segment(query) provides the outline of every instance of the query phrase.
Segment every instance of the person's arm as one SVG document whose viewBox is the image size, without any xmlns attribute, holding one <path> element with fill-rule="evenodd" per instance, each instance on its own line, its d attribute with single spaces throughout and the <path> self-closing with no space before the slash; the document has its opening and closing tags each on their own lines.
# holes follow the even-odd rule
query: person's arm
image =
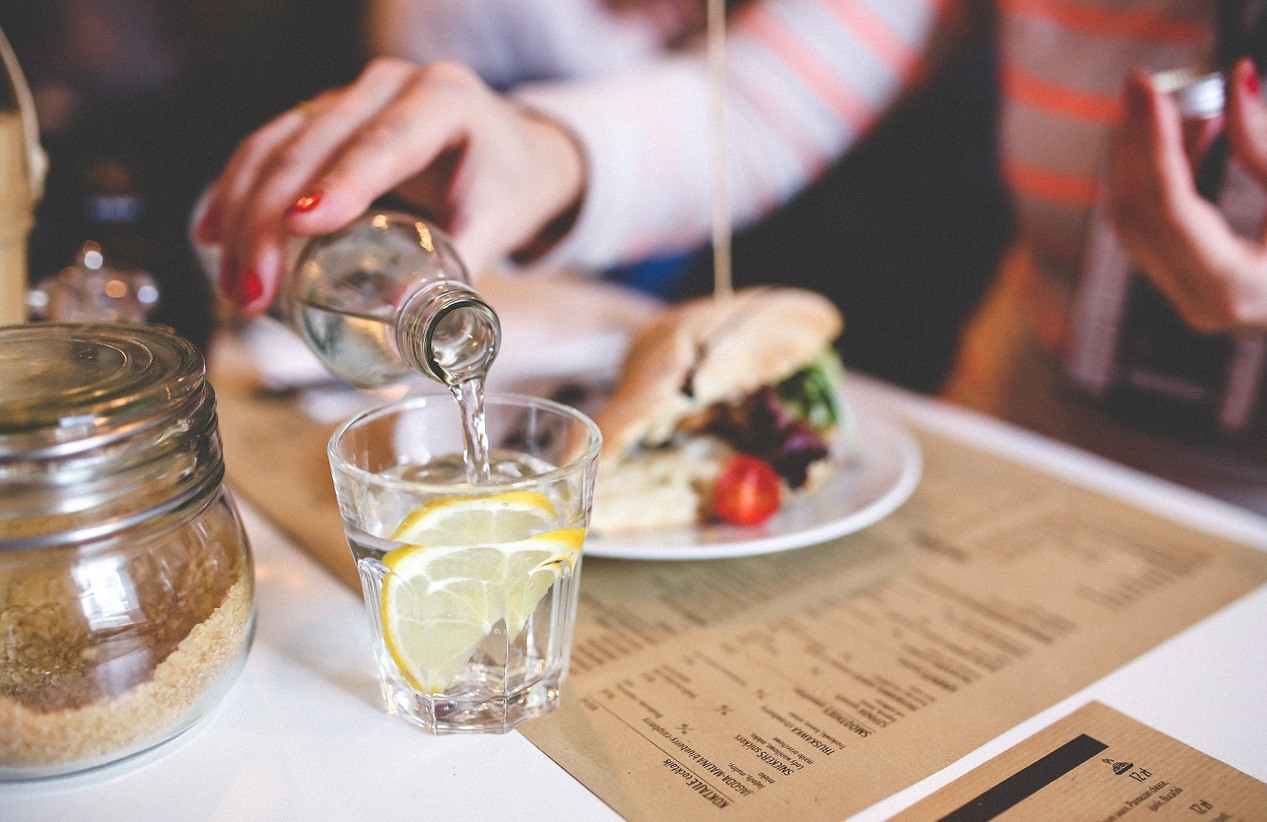
<svg viewBox="0 0 1267 822">
<path fill-rule="evenodd" d="M 957 0 L 767 0 L 743 6 L 727 28 L 725 76 L 725 115 L 731 209 L 736 225 L 749 224 L 789 200 L 859 140 L 902 94 L 921 79 L 938 53 L 962 35 L 963 12 Z M 517 99 L 568 126 L 585 150 L 588 170 L 586 195 L 574 227 L 548 257 L 593 268 L 698 246 L 709 237 L 712 192 L 708 73 L 702 46 L 633 71 L 580 83 L 545 84 L 516 92 Z"/>
<path fill-rule="evenodd" d="M 243 311 L 262 311 L 277 294 L 286 234 L 312 235 L 345 225 L 384 192 L 394 190 L 437 215 L 470 268 L 476 271 L 515 251 L 536 245 L 542 233 L 579 208 L 579 217 L 554 253 L 558 260 L 597 266 L 697 245 L 707 237 L 711 210 L 705 58 L 699 53 L 665 57 L 633 72 L 582 84 L 557 84 L 526 91 L 518 102 L 493 94 L 471 71 L 446 63 L 417 67 L 391 60 L 374 62 L 352 86 L 323 94 L 310 104 L 280 116 L 245 140 L 214 185 L 199 233 L 205 241 L 223 240 L 221 286 Z M 951 31 L 958 0 L 761 0 L 746 7 L 730 27 L 726 100 L 733 211 L 740 223 L 750 221 L 791 197 L 851 146 L 922 73 L 932 44 Z"/>
<path fill-rule="evenodd" d="M 1114 142 L 1110 179 L 1110 199 L 1115 227 L 1123 245 L 1194 329 L 1208 332 L 1267 329 L 1267 221 L 1254 239 L 1236 235 L 1216 206 L 1199 195 L 1183 142 L 1179 113 L 1173 100 L 1153 88 L 1146 75 L 1137 72 L 1128 79 L 1125 91 L 1126 116 Z M 1251 60 L 1240 60 L 1228 81 L 1227 127 L 1232 154 L 1267 192 L 1267 106 L 1260 95 L 1260 78 Z"/>
<path fill-rule="evenodd" d="M 447 228 L 462 259 L 476 272 L 515 248 L 528 244 L 556 215 L 573 207 L 581 193 L 584 180 L 581 151 L 565 129 L 491 91 L 473 72 L 458 64 L 439 62 L 420 67 L 400 60 L 374 60 L 352 85 L 328 91 L 274 119 L 243 140 L 210 190 L 205 211 L 194 231 L 198 242 L 220 245 L 219 289 L 241 312 L 261 313 L 276 299 L 281 283 L 288 237 L 327 233 L 345 225 L 390 190 L 428 211 Z"/>
</svg>

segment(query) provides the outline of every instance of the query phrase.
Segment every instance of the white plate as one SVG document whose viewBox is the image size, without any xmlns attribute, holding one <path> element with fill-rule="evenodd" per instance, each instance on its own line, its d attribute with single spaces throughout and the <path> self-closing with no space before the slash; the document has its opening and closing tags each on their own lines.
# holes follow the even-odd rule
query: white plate
<svg viewBox="0 0 1267 822">
<path fill-rule="evenodd" d="M 922 469 L 922 455 L 916 440 L 889 416 L 869 404 L 850 399 L 850 404 L 859 425 L 860 452 L 854 465 L 836 473 L 810 495 L 797 500 L 759 527 L 713 525 L 588 537 L 583 550 L 587 556 L 642 560 L 688 560 L 728 558 L 775 552 L 813 545 L 863 529 L 888 515 L 910 497 L 918 482 Z"/>
</svg>

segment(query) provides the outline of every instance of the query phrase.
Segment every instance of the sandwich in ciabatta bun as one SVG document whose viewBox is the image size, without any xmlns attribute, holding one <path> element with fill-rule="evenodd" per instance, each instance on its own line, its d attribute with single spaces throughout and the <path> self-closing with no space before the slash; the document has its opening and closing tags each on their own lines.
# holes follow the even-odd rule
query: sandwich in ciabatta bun
<svg viewBox="0 0 1267 822">
<path fill-rule="evenodd" d="M 600 533 L 662 528 L 714 521 L 753 526 L 765 520 L 793 495 L 809 489 L 844 455 L 848 422 L 839 390 L 843 372 L 832 344 L 844 326 L 836 305 L 818 293 L 786 287 L 758 287 L 741 290 L 727 297 L 707 297 L 668 307 L 636 332 L 613 393 L 596 417 L 605 440 L 593 512 L 593 528 Z"/>
</svg>

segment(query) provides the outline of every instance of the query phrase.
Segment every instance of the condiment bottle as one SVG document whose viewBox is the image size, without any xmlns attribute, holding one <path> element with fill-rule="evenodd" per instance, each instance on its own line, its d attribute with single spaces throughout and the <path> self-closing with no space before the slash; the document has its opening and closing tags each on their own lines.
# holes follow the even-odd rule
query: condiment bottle
<svg viewBox="0 0 1267 822">
<path fill-rule="evenodd" d="M 81 248 L 73 264 L 65 267 L 56 274 L 39 282 L 27 296 L 27 302 L 34 318 L 59 322 L 144 323 L 159 300 L 158 287 L 153 278 L 143 271 L 112 266 L 98 243 L 88 240 Z"/>
<path fill-rule="evenodd" d="M 469 276 L 447 237 L 424 219 L 400 212 L 373 209 L 338 231 L 308 240 L 290 269 L 283 290 L 283 308 L 289 322 L 333 374 L 357 386 L 374 387 L 400 382 L 415 371 L 451 387 L 485 376 L 500 345 L 500 323 L 492 307 L 469 285 Z"/>
</svg>

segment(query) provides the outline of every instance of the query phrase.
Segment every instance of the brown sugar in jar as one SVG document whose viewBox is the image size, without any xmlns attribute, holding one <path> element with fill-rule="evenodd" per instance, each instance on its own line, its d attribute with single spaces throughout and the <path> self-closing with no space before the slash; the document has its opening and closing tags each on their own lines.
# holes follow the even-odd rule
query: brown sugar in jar
<svg viewBox="0 0 1267 822">
<path fill-rule="evenodd" d="M 50 326 L 0 327 L 0 780 L 39 778 L 105 765 L 157 745 L 193 725 L 217 704 L 244 663 L 253 630 L 252 570 L 248 543 L 225 488 L 213 397 L 197 350 L 171 333 L 145 326 Z"/>
</svg>

